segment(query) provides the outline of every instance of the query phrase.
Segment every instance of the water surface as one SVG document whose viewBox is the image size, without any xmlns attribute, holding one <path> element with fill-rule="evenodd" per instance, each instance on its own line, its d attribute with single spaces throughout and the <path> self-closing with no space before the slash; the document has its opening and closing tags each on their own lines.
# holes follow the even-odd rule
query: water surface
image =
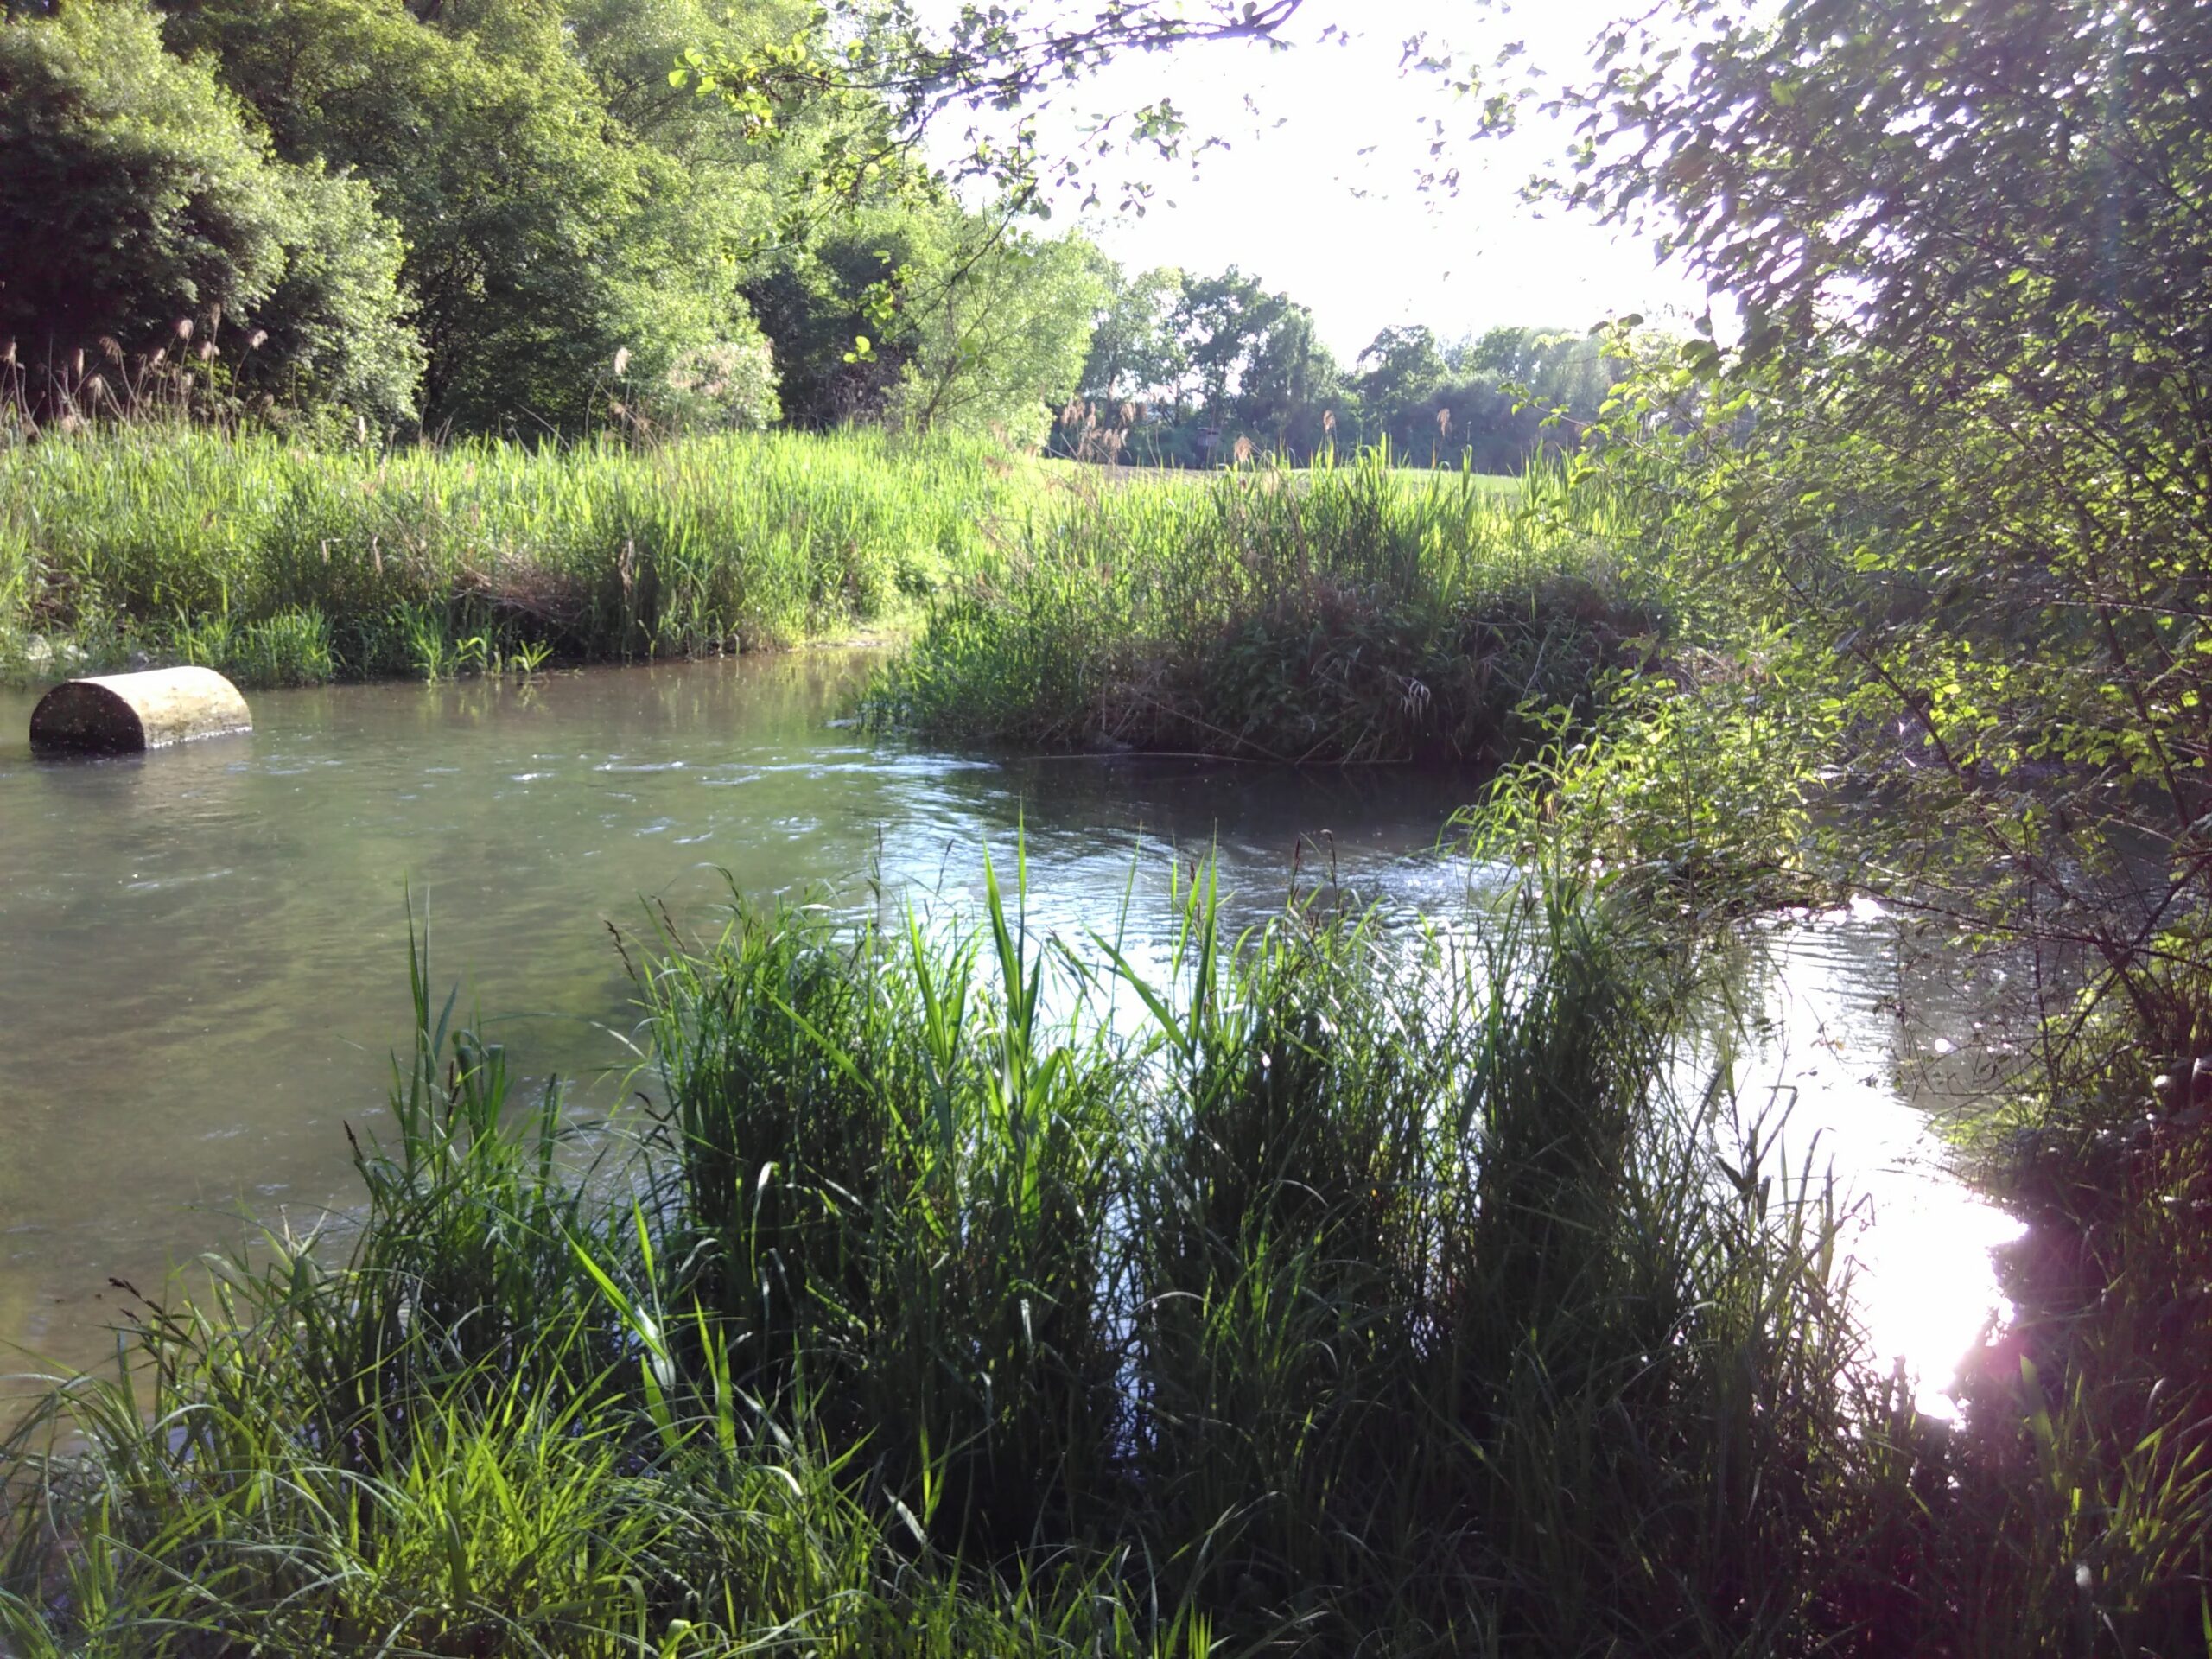
<svg viewBox="0 0 2212 1659">
<path fill-rule="evenodd" d="M 437 982 L 458 980 L 527 1071 L 593 1077 L 609 1104 L 632 1027 L 628 986 L 604 923 L 635 930 L 648 902 L 704 925 L 734 884 L 753 894 L 819 887 L 854 900 L 870 888 L 973 893 L 981 846 L 1027 839 L 1032 920 L 1069 935 L 1116 928 L 1136 874 L 1128 924 L 1141 941 L 1169 925 L 1157 888 L 1173 848 L 1217 854 L 1237 908 L 1255 917 L 1279 904 L 1288 884 L 1333 879 L 1395 909 L 1451 917 L 1465 906 L 1470 870 L 1435 849 L 1465 785 L 1403 772 L 1301 773 L 1227 764 L 1094 760 L 986 760 L 881 746 L 831 721 L 867 661 L 854 652 L 557 675 L 536 684 L 397 684 L 257 694 L 254 733 L 137 758 L 35 762 L 22 745 L 32 698 L 0 692 L 0 1341 L 67 1363 L 96 1358 L 118 1303 L 111 1276 L 152 1287 L 172 1264 L 241 1239 L 246 1215 L 302 1229 L 353 1198 L 343 1123 L 375 1128 L 392 1045 L 406 1036 L 406 895 L 428 903 Z M 1789 929 L 1751 985 L 1772 1026 L 1742 1074 L 1747 1097 L 1783 1088 L 1796 1101 L 1789 1130 L 1867 1198 L 1863 1293 L 1875 1344 L 1941 1381 L 1999 1303 L 1987 1247 L 2011 1228 L 1950 1178 L 1917 1102 L 1898 1085 L 1894 941 L 1879 918 L 1840 915 Z"/>
</svg>

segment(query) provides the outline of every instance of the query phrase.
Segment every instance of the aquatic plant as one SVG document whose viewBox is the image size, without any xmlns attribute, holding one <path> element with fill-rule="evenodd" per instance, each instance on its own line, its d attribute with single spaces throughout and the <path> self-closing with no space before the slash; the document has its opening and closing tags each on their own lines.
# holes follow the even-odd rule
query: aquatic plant
<svg viewBox="0 0 2212 1659">
<path fill-rule="evenodd" d="M 509 1055 L 434 995 L 425 937 L 411 963 L 416 1014 L 380 1135 L 358 1134 L 359 1224 L 207 1266 L 204 1287 L 145 1298 L 112 1375 L 61 1378 L 0 1449 L 0 1637 L 22 1654 L 213 1652 L 1016 1654 L 2182 1651 L 2202 1624 L 2208 1480 L 2188 1274 L 2202 1272 L 2202 1137 L 2131 1152 L 2094 1261 L 2059 1253 L 2082 1306 L 2062 1332 L 2038 1320 L 1986 1355 L 1962 1427 L 1920 1422 L 1906 1379 L 1869 1373 L 1854 1330 L 1838 1197 L 1815 1166 L 1780 1166 L 1773 1128 L 1688 1062 L 1707 1012 L 1697 959 L 1565 876 L 1531 884 L 1467 934 L 1410 933 L 1299 909 L 1232 938 L 1203 868 L 1174 893 L 1179 925 L 1158 959 L 1135 960 L 1110 939 L 1041 939 L 988 872 L 981 915 L 841 919 L 820 905 L 737 903 L 726 930 L 689 942 L 665 916 L 625 944 L 652 1045 L 641 1133 L 585 1132 L 555 1086 L 525 1104 Z M 2178 1379 L 2152 1391 L 2099 1339 Z"/>
<path fill-rule="evenodd" d="M 313 609 L 285 609 L 251 621 L 234 621 L 226 606 L 211 615 L 180 614 L 164 638 L 168 651 L 182 662 L 216 669 L 240 684 L 251 687 L 321 684 L 333 678 L 335 666 L 327 619 Z"/>
<path fill-rule="evenodd" d="M 1541 739 L 1546 709 L 1583 708 L 1605 671 L 1646 661 L 1664 624 L 1659 592 L 1638 582 L 1610 537 L 1613 517 L 1601 495 L 1571 486 L 1560 469 L 1538 470 L 1517 494 L 1472 474 L 1408 476 L 1378 453 L 1343 466 L 1224 472 L 1202 486 L 1166 481 L 1116 484 L 1039 504 L 997 556 L 952 584 L 914 644 L 879 677 L 865 702 L 872 722 L 930 739 L 1034 749 L 1136 748 L 1295 763 L 1487 763 L 1519 753 Z"/>
<path fill-rule="evenodd" d="M 116 1375 L 63 1381 L 0 1453 L 8 1506 L 0 1618 L 22 1651 L 728 1652 L 785 1642 L 821 1653 L 1777 1651 L 1851 1627 L 1892 1585 L 1866 1534 L 1914 1524 L 1905 1477 L 1927 1453 L 1904 1396 L 1859 1374 L 1826 1185 L 1722 1134 L 1705 1095 L 1675 1093 L 1682 964 L 1569 892 L 1533 894 L 1478 940 L 1398 937 L 1300 912 L 1231 939 L 1201 871 L 1166 960 L 1140 964 L 1109 943 L 1040 940 L 994 881 L 980 918 L 842 924 L 817 907 L 742 906 L 720 938 L 632 950 L 664 1106 L 636 1147 L 574 1138 L 556 1090 L 524 1108 L 506 1056 L 435 1001 L 417 956 L 415 1040 L 396 1064 L 388 1141 L 360 1139 L 366 1208 L 351 1243 L 270 1237 L 259 1263 L 219 1265 L 197 1297 L 156 1296 Z"/>
<path fill-rule="evenodd" d="M 492 442 L 397 450 L 303 448 L 264 435 L 122 426 L 0 451 L 0 634 L 87 632 L 157 654 L 213 656 L 257 627 L 296 628 L 317 617 L 328 639 L 326 677 L 453 673 L 462 642 L 480 638 L 482 658 L 538 649 L 570 660 L 614 660 L 752 649 L 881 620 L 912 604 L 972 557 L 997 516 L 1046 485 L 977 445 L 892 442 L 875 434 L 728 435 L 641 449 L 609 442 L 536 449 Z M 302 677 L 307 657 L 292 656 L 272 674 L 276 682 Z"/>
</svg>

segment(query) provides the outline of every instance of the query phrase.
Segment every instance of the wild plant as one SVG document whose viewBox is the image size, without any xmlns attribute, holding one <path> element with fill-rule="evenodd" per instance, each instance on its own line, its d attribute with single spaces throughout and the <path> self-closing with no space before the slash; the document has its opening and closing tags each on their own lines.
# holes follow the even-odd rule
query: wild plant
<svg viewBox="0 0 2212 1659">
<path fill-rule="evenodd" d="M 1654 594 L 1642 591 L 1602 537 L 1611 515 L 1594 491 L 1586 503 L 1564 481 L 1532 483 L 1518 505 L 1471 473 L 1408 480 L 1380 453 L 1341 467 L 1242 468 L 1197 483 L 1160 480 L 1077 493 L 1032 512 L 1001 556 L 951 589 L 912 648 L 880 674 L 865 704 L 873 722 L 935 739 L 1053 749 L 1091 747 L 1192 751 L 1287 763 L 1357 764 L 1413 760 L 1471 765 L 1508 757 L 1541 741 L 1542 710 L 1586 709 L 1599 676 L 1648 658 L 1663 620 Z"/>
<path fill-rule="evenodd" d="M 67 637 L 109 617 L 156 637 L 181 614 L 196 627 L 221 613 L 243 628 L 288 613 L 322 617 L 337 675 L 451 675 L 461 640 L 478 637 L 505 658 L 524 643 L 571 660 L 604 660 L 701 654 L 782 644 L 899 613 L 972 558 L 999 517 L 1046 483 L 1025 472 L 994 470 L 984 449 L 947 442 L 898 445 L 874 435 L 721 435 L 638 450 L 609 442 L 541 450 L 488 442 L 439 448 L 306 448 L 270 434 L 121 424 L 0 449 L 0 631 Z"/>
<path fill-rule="evenodd" d="M 1042 939 L 1026 925 L 1022 888 L 987 875 L 980 916 L 842 921 L 819 906 L 741 905 L 719 937 L 687 943 L 668 919 L 634 963 L 661 1105 L 639 1142 L 575 1141 L 556 1095 L 523 1107 L 508 1057 L 435 998 L 418 951 L 414 1042 L 396 1061 L 386 1140 L 360 1139 L 365 1210 L 348 1250 L 276 1236 L 191 1300 L 156 1300 L 114 1377 L 64 1381 L 0 1455 L 10 1503 L 0 1616 L 28 1650 L 722 1652 L 784 1643 L 829 1653 L 1805 1651 L 1858 1629 L 1947 1630 L 1899 1562 L 1935 1560 L 1926 1516 L 1949 1467 L 1900 1395 L 1859 1368 L 1834 1194 L 1815 1170 L 1779 1168 L 1767 1133 L 1736 1134 L 1724 1086 L 1680 1093 L 1694 966 L 1586 892 L 1535 887 L 1471 934 L 1411 933 L 1300 910 L 1233 937 L 1205 872 L 1173 893 L 1178 925 L 1164 962 L 1141 965 L 1108 941 Z"/>
</svg>

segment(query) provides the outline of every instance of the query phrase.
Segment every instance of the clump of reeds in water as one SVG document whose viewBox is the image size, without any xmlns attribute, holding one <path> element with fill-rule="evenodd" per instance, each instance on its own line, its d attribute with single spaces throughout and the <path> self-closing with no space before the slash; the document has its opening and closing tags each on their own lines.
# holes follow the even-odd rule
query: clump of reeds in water
<svg viewBox="0 0 2212 1659">
<path fill-rule="evenodd" d="M 133 1365 L 60 1386 L 0 1457 L 9 1500 L 0 1628 L 23 1653 L 1018 1654 L 1773 1652 L 1947 1640 L 1970 1627 L 1974 1587 L 1929 1577 L 1931 1529 L 1954 1523 L 1942 1446 L 1911 1420 L 1907 1393 L 1859 1372 L 1827 1187 L 1732 1144 L 1704 1096 L 1678 1097 L 1685 966 L 1577 893 L 1537 891 L 1478 939 L 1454 942 L 1294 915 L 1231 939 L 1202 877 L 1163 961 L 1033 938 L 994 883 L 976 928 L 841 923 L 817 907 L 751 908 L 703 946 L 664 934 L 638 969 L 665 1109 L 626 1166 L 587 1173 L 563 1149 L 558 1101 L 516 1105 L 504 1054 L 436 1010 L 416 962 L 417 1038 L 396 1070 L 391 1143 L 362 1146 L 367 1213 L 342 1263 L 273 1239 L 266 1262 L 224 1269 L 200 1298 L 149 1308 Z"/>
<path fill-rule="evenodd" d="M 1512 758 L 1541 740 L 1547 710 L 1586 707 L 1606 673 L 1646 661 L 1664 621 L 1656 591 L 1640 582 L 1614 540 L 1621 521 L 1601 486 L 1539 467 L 1518 490 L 1471 473 L 1408 475 L 1381 453 L 1307 470 L 1239 467 L 1198 483 L 1167 479 L 1114 486 L 1039 505 L 1001 556 L 952 585 L 912 648 L 880 676 L 867 701 L 874 722 L 934 740 L 1047 749 L 1135 749 L 1330 765 L 1401 761 L 1475 765 Z"/>
</svg>

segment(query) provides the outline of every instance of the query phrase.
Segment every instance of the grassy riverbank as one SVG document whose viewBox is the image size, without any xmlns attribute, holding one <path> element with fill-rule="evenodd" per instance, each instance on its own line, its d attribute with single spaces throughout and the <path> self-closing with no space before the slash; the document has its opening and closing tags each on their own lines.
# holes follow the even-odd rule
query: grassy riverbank
<svg viewBox="0 0 2212 1659">
<path fill-rule="evenodd" d="M 1621 557 L 1611 504 L 1602 493 L 1539 472 L 1516 486 L 1473 474 L 1408 476 L 1376 457 L 1294 473 L 1261 468 L 1217 475 L 1202 485 L 1122 483 L 1047 505 L 1001 556 L 954 582 L 912 646 L 878 679 L 866 702 L 871 721 L 935 741 L 1050 750 L 1098 748 L 1198 753 L 1276 762 L 1484 764 L 1525 752 L 1537 738 L 1547 710 L 1584 706 L 1604 674 L 1649 659 L 1664 622 L 1657 588 L 1637 580 Z"/>
<path fill-rule="evenodd" d="M 266 437 L 147 424 L 0 450 L 0 652 L 23 668 L 35 638 L 107 664 L 142 652 L 160 660 L 199 660 L 259 684 L 391 675 L 438 676 L 543 660 L 615 660 L 785 644 L 901 616 L 979 556 L 997 522 L 1050 487 L 1034 467 L 958 442 L 898 444 L 873 433 L 726 436 L 639 450 L 612 444 L 536 449 L 492 442 L 391 451 L 310 450 Z"/>
<path fill-rule="evenodd" d="M 871 626 L 924 626 L 867 700 L 871 721 L 932 741 L 1030 749 L 1138 748 L 1321 763 L 1484 763 L 1526 750 L 1546 708 L 1580 706 L 1605 671 L 1648 658 L 1662 619 L 1655 592 L 1625 572 L 1605 499 L 1556 480 L 1404 474 L 1377 456 L 1339 467 L 1183 475 L 1073 467 L 950 442 L 896 443 L 874 434 L 735 435 L 636 450 L 611 444 L 537 450 L 490 442 L 391 451 L 310 451 L 271 439 L 147 425 L 46 441 L 0 454 L 0 667 L 35 677 L 137 660 L 203 662 L 250 685 L 532 670 L 547 661 L 636 660 L 785 645 Z"/>
<path fill-rule="evenodd" d="M 2123 1632 L 2130 1653 L 2196 1630 L 2184 1482 L 2144 1484 L 2145 1452 L 2108 1470 L 2082 1402 L 2060 1395 L 2021 1427 L 1948 1433 L 1913 1418 L 1908 1390 L 1857 1363 L 1832 1194 L 1728 1132 L 1678 1061 L 1697 1007 L 1694 966 L 1613 911 L 1543 892 L 1457 951 L 1294 918 L 1231 943 L 1198 892 L 1173 963 L 1148 975 L 1100 945 L 1050 949 L 995 901 L 973 931 L 852 931 L 805 911 L 748 912 L 720 942 L 633 953 L 668 1111 L 622 1166 L 583 1179 L 558 1141 L 557 1111 L 511 1100 L 508 1058 L 442 1016 L 418 969 L 416 1040 L 397 1068 L 391 1141 L 363 1150 L 367 1217 L 343 1266 L 272 1239 L 267 1262 L 157 1300 L 128 1379 L 69 1382 L 8 1447 L 0 1631 L 22 1653 L 988 1654 L 2048 1652 L 2052 1631 Z"/>
</svg>

